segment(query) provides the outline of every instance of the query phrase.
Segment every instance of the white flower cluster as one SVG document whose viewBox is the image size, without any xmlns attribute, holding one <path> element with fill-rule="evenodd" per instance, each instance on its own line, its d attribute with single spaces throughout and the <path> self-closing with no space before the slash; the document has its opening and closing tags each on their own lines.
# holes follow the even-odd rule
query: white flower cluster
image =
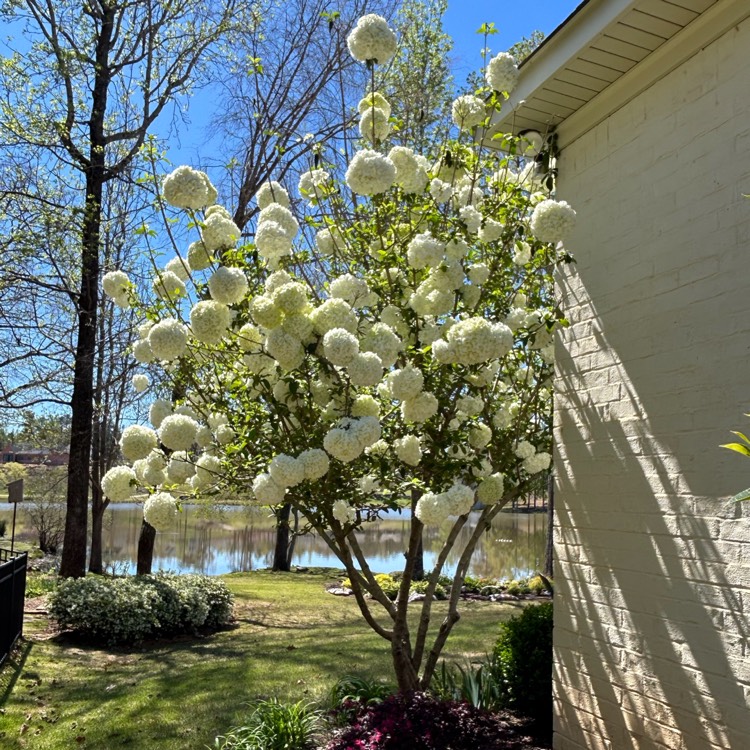
<svg viewBox="0 0 750 750">
<path fill-rule="evenodd" d="M 323 350 L 326 358 L 333 364 L 337 366 L 345 366 L 351 363 L 356 355 L 359 353 L 359 341 L 355 336 L 345 329 L 341 328 L 333 328 L 326 332 L 323 338 Z"/>
<path fill-rule="evenodd" d="M 491 323 L 483 318 L 474 317 L 458 322 L 450 328 L 445 339 L 439 339 L 432 343 L 433 354 L 440 363 L 454 363 L 466 365 L 478 364 L 502 357 L 510 351 L 513 345 L 513 334 L 507 326 L 501 323 Z"/>
<path fill-rule="evenodd" d="M 312 203 L 315 200 L 322 200 L 326 195 L 331 186 L 331 178 L 330 173 L 322 169 L 311 169 L 301 175 L 298 184 L 298 190 L 301 195 L 306 198 Z"/>
<path fill-rule="evenodd" d="M 180 280 L 184 282 L 188 280 L 191 270 L 189 263 L 186 259 L 176 256 L 166 264 L 165 271 L 175 274 Z"/>
<path fill-rule="evenodd" d="M 397 400 L 404 401 L 417 397 L 423 389 L 424 381 L 424 374 L 410 363 L 402 369 L 397 369 L 391 372 L 388 377 L 388 386 L 392 397 Z"/>
<path fill-rule="evenodd" d="M 502 497 L 504 490 L 504 477 L 502 473 L 495 473 L 484 478 L 477 488 L 477 499 L 485 505 L 491 505 L 499 501 Z"/>
<path fill-rule="evenodd" d="M 213 261 L 213 253 L 209 251 L 202 241 L 195 241 L 188 246 L 187 259 L 188 264 L 193 271 L 198 271 L 203 270 L 209 267 Z"/>
<path fill-rule="evenodd" d="M 119 442 L 121 451 L 126 460 L 132 462 L 146 457 L 157 446 L 158 442 L 156 433 L 151 429 L 147 427 L 139 425 L 131 425 L 124 429 Z"/>
<path fill-rule="evenodd" d="M 201 239 L 207 253 L 213 253 L 218 250 L 234 247 L 241 235 L 241 231 L 234 222 L 229 214 L 224 210 L 217 211 L 209 215 L 207 214 L 202 226 Z"/>
<path fill-rule="evenodd" d="M 434 268 L 439 265 L 443 257 L 445 250 L 445 245 L 428 234 L 417 234 L 410 242 L 407 248 L 407 257 L 409 265 L 413 268 L 419 270 L 425 268 Z"/>
<path fill-rule="evenodd" d="M 151 284 L 156 295 L 161 299 L 167 302 L 173 302 L 187 295 L 187 291 L 184 282 L 174 273 L 168 270 L 158 271 Z"/>
<path fill-rule="evenodd" d="M 323 477 L 329 469 L 329 458 L 323 450 L 317 449 L 311 449 L 301 452 L 297 458 L 284 454 L 279 454 L 273 458 L 268 467 L 268 471 L 255 476 L 252 487 L 256 500 L 261 504 L 275 505 L 283 502 L 287 487 L 295 486 L 306 480 L 315 481 Z"/>
<path fill-rule="evenodd" d="M 211 276 L 208 281 L 209 291 L 213 300 L 226 305 L 238 304 L 244 297 L 248 289 L 248 281 L 246 275 L 241 269 L 224 266 L 220 266 Z"/>
<path fill-rule="evenodd" d="M 262 184 L 255 196 L 257 204 L 261 210 L 275 203 L 279 204 L 285 208 L 289 208 L 290 202 L 288 193 L 277 181 L 269 181 Z"/>
<path fill-rule="evenodd" d="M 377 302 L 377 296 L 372 293 L 366 280 L 356 277 L 351 274 L 344 274 L 334 279 L 330 284 L 330 296 L 334 298 L 339 298 L 343 299 L 354 308 L 359 308 L 371 306 Z"/>
<path fill-rule="evenodd" d="M 158 430 L 159 439 L 166 448 L 177 451 L 185 451 L 189 450 L 195 442 L 199 425 L 193 418 L 184 414 L 172 414 L 163 419 Z"/>
<path fill-rule="evenodd" d="M 454 123 L 462 130 L 469 130 L 482 122 L 487 116 L 485 105 L 483 101 L 477 97 L 472 95 L 463 95 L 454 100 L 452 107 L 452 118 Z"/>
<path fill-rule="evenodd" d="M 417 155 L 412 149 L 402 146 L 395 146 L 389 151 L 388 156 L 396 168 L 396 183 L 406 194 L 418 194 L 423 193 L 429 180 L 427 172 L 427 161 L 421 155 Z"/>
<path fill-rule="evenodd" d="M 523 469 L 529 474 L 532 475 L 548 469 L 551 463 L 551 455 L 546 452 L 538 452 L 526 458 L 522 464 Z"/>
<path fill-rule="evenodd" d="M 205 300 L 195 304 L 190 312 L 190 324 L 193 335 L 197 340 L 210 345 L 218 344 L 226 333 L 231 322 L 232 314 L 227 305 L 215 300 Z"/>
<path fill-rule="evenodd" d="M 536 205 L 532 214 L 530 225 L 532 232 L 537 239 L 543 242 L 556 243 L 564 239 L 574 227 L 576 222 L 576 211 L 565 201 L 544 200 Z"/>
<path fill-rule="evenodd" d="M 217 192 L 206 174 L 187 166 L 180 166 L 166 177 L 163 184 L 163 195 L 166 202 L 176 208 L 196 210 L 213 204 L 217 196 Z"/>
<path fill-rule="evenodd" d="M 216 456 L 205 453 L 198 458 L 195 464 L 195 481 L 194 486 L 198 489 L 206 488 L 216 484 L 221 475 L 221 460 Z"/>
<path fill-rule="evenodd" d="M 335 427 L 328 431 L 324 439 L 324 448 L 331 456 L 344 463 L 349 463 L 362 454 L 365 449 L 377 441 L 381 434 L 381 426 L 378 418 L 366 416 L 358 418 L 342 418 Z"/>
<path fill-rule="evenodd" d="M 360 343 L 361 349 L 365 352 L 373 352 L 380 358 L 382 366 L 388 368 L 395 364 L 397 358 L 399 353 L 403 347 L 403 342 L 386 322 L 377 322 L 371 326 L 367 332 L 362 338 Z"/>
<path fill-rule="evenodd" d="M 407 435 L 402 438 L 396 440 L 394 444 L 396 454 L 400 461 L 411 466 L 415 466 L 419 464 L 422 456 L 421 444 L 419 438 L 414 435 Z"/>
<path fill-rule="evenodd" d="M 341 524 L 354 523 L 356 520 L 356 510 L 349 505 L 345 500 L 339 499 L 334 502 L 332 506 L 332 516 Z"/>
<path fill-rule="evenodd" d="M 347 45 L 352 56 L 360 62 L 373 61 L 380 64 L 388 62 L 395 53 L 397 46 L 397 39 L 395 33 L 389 28 L 386 20 L 381 16 L 374 14 L 368 14 L 359 18 L 355 27 L 347 37 Z"/>
<path fill-rule="evenodd" d="M 272 264 L 276 264 L 280 258 L 291 254 L 293 241 L 299 226 L 289 209 L 278 203 L 274 203 L 262 210 L 259 218 L 254 241 L 260 255 Z"/>
<path fill-rule="evenodd" d="M 389 189 L 396 182 L 396 168 L 391 159 L 375 151 L 365 149 L 357 152 L 350 162 L 345 178 L 347 185 L 356 194 L 366 196 L 380 194 Z"/>
<path fill-rule="evenodd" d="M 195 463 L 191 460 L 187 451 L 176 451 L 171 454 L 166 470 L 168 480 L 174 484 L 181 485 L 188 481 L 191 477 L 195 475 Z"/>
<path fill-rule="evenodd" d="M 374 144 L 381 142 L 389 135 L 391 127 L 388 115 L 385 110 L 376 107 L 364 109 L 360 117 L 359 128 L 362 138 Z"/>
<path fill-rule="evenodd" d="M 148 376 L 142 373 L 138 373 L 133 375 L 132 380 L 132 384 L 134 389 L 137 393 L 141 393 L 147 390 L 149 386 L 150 382 Z"/>
<path fill-rule="evenodd" d="M 170 529 L 173 525 L 178 511 L 175 499 L 168 492 L 159 492 L 150 496 L 144 504 L 143 512 L 145 520 L 158 531 L 165 531 Z"/>
<path fill-rule="evenodd" d="M 357 332 L 358 320 L 356 315 L 349 304 L 344 300 L 337 298 L 331 298 L 326 300 L 318 307 L 313 310 L 310 314 L 310 319 L 312 320 L 315 332 L 320 335 L 324 335 L 330 330 L 336 328 L 341 328 L 353 333 Z"/>
<path fill-rule="evenodd" d="M 451 516 L 460 516 L 466 514 L 472 509 L 474 502 L 474 491 L 466 485 L 460 482 L 455 482 L 448 490 L 442 493 L 426 493 L 419 499 L 416 509 L 416 515 L 424 525 L 436 525 L 441 523 Z"/>
<path fill-rule="evenodd" d="M 486 81 L 491 88 L 498 92 L 503 92 L 509 94 L 514 90 L 518 81 L 519 72 L 514 59 L 509 53 L 501 52 L 489 61 L 486 72 Z"/>
<path fill-rule="evenodd" d="M 163 485 L 167 479 L 165 470 L 167 463 L 165 456 L 159 451 L 154 450 L 146 458 L 137 460 L 133 464 L 133 469 L 139 482 L 146 487 L 157 487 Z"/>
<path fill-rule="evenodd" d="M 417 395 L 403 401 L 401 405 L 401 413 L 404 421 L 420 424 L 426 422 L 437 414 L 439 403 L 437 399 L 433 393 L 426 391 L 420 391 Z"/>
<path fill-rule="evenodd" d="M 163 319 L 150 328 L 148 335 L 148 344 L 153 357 L 162 361 L 171 361 L 182 355 L 187 348 L 188 332 L 186 326 L 176 319 L 169 317 Z"/>
<path fill-rule="evenodd" d="M 116 305 L 124 309 L 128 308 L 130 304 L 129 299 L 129 293 L 132 287 L 132 284 L 127 274 L 123 271 L 118 270 L 109 272 L 102 277 L 102 286 L 105 294 L 111 298 Z"/>
<path fill-rule="evenodd" d="M 102 477 L 101 484 L 102 491 L 105 496 L 114 502 L 124 501 L 132 497 L 136 490 L 136 486 L 137 480 L 135 472 L 130 468 L 126 466 L 116 466 L 111 469 Z"/>
<path fill-rule="evenodd" d="M 154 428 L 158 429 L 161 425 L 162 421 L 168 416 L 172 414 L 172 404 L 168 401 L 164 399 L 157 399 L 150 405 L 149 412 L 149 420 Z"/>
</svg>

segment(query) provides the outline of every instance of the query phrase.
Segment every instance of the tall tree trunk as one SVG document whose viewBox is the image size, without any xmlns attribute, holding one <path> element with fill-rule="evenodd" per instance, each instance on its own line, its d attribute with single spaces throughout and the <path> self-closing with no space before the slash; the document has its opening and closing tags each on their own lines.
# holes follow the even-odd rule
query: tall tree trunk
<svg viewBox="0 0 750 750">
<path fill-rule="evenodd" d="M 154 548 L 156 533 L 156 529 L 144 520 L 143 520 L 139 537 L 137 555 L 137 575 L 146 575 L 151 574 Z"/>
<path fill-rule="evenodd" d="M 98 301 L 100 235 L 103 187 L 106 180 L 106 140 L 104 126 L 111 73 L 109 66 L 115 8 L 102 4 L 101 27 L 96 46 L 96 72 L 93 83 L 91 112 L 89 122 L 89 153 L 87 158 L 73 146 L 69 130 L 62 133 L 63 143 L 84 168 L 86 193 L 81 240 L 81 270 L 80 293 L 77 301 L 78 331 L 75 358 L 73 390 L 71 400 L 71 439 L 68 471 L 66 520 L 60 571 L 61 577 L 84 577 L 86 569 L 88 499 L 90 480 L 90 462 L 94 409 L 93 405 Z M 67 127 L 71 128 L 75 113 L 69 108 Z"/>
<path fill-rule="evenodd" d="M 94 361 L 96 346 L 96 321 L 98 298 L 100 212 L 103 180 L 101 171 L 99 175 L 87 174 L 87 195 L 82 237 L 81 285 L 78 303 L 78 336 L 75 358 L 73 391 L 71 401 L 71 437 L 68 470 L 66 520 L 60 571 L 61 577 L 81 577 L 85 575 L 86 565 L 88 505 L 93 414 L 93 395 Z"/>
<path fill-rule="evenodd" d="M 280 508 L 276 513 L 277 524 L 276 529 L 276 539 L 272 571 L 288 571 L 291 569 L 289 555 L 289 539 L 290 535 L 289 522 L 291 508 L 291 504 L 287 503 Z"/>
</svg>

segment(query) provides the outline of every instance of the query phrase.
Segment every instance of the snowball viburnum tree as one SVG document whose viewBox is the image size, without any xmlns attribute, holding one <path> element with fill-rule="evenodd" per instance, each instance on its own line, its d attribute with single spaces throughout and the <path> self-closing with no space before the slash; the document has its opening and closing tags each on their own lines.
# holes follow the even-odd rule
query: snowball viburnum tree
<svg viewBox="0 0 750 750">
<path fill-rule="evenodd" d="M 158 529 L 172 522 L 179 495 L 241 488 L 258 505 L 293 504 L 346 567 L 358 605 L 369 625 L 390 643 L 396 677 L 402 690 L 428 686 L 445 641 L 457 620 L 460 587 L 481 534 L 504 505 L 521 494 L 550 463 L 551 387 L 554 329 L 563 322 L 552 301 L 552 268 L 569 257 L 558 245 L 575 221 L 574 209 L 538 191 L 531 168 L 516 171 L 514 158 L 487 148 L 477 136 L 509 92 L 493 90 L 491 82 L 515 82 L 506 55 L 488 65 L 487 87 L 457 101 L 453 110 L 458 137 L 433 154 L 417 154 L 402 145 L 390 150 L 385 139 L 392 104 L 372 90 L 360 106 L 365 140 L 342 180 L 319 165 L 301 178 L 298 188 L 309 215 L 298 219 L 291 213 L 288 190 L 276 182 L 263 186 L 257 198 L 261 212 L 252 242 L 242 237 L 204 174 L 183 166 L 166 178 L 164 196 L 201 234 L 185 253 L 154 281 L 158 299 L 148 307 L 136 301 L 118 272 L 105 279 L 105 292 L 147 308 L 148 320 L 133 353 L 140 362 L 160 362 L 173 393 L 185 394 L 175 402 L 156 400 L 151 410 L 152 428 L 128 429 L 122 437 L 123 455 L 133 461 L 132 469 L 118 466 L 104 482 L 119 498 L 137 483 L 151 495 L 145 506 L 146 519 Z M 411 510 L 411 531 L 397 601 L 387 598 L 359 545 L 355 531 L 387 509 Z M 423 525 L 439 526 L 445 540 L 432 572 L 416 630 L 406 620 L 408 596 Z M 395 39 L 382 18 L 367 16 L 351 33 L 349 48 L 366 65 L 386 62 L 395 51 Z M 428 637 L 434 591 L 449 555 L 458 557 L 447 613 L 435 636 Z M 456 549 L 463 528 L 470 527 L 469 540 Z"/>
</svg>

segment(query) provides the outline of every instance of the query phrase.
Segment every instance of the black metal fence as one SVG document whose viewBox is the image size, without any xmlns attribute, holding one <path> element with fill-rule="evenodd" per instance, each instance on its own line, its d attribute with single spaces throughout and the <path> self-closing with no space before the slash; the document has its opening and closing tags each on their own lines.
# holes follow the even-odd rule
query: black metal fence
<svg viewBox="0 0 750 750">
<path fill-rule="evenodd" d="M 26 552 L 20 553 L 12 553 L 8 550 L 0 548 L 0 665 L 6 660 L 16 642 L 22 634 L 26 579 L 28 557 Z"/>
</svg>

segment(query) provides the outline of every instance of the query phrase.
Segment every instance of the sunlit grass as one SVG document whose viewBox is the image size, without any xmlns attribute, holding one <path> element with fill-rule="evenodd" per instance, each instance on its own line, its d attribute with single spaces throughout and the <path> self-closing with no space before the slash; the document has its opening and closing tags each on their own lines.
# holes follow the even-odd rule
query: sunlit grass
<svg viewBox="0 0 750 750">
<path fill-rule="evenodd" d="M 26 626 L 27 642 L 0 674 L 0 746 L 5 750 L 67 750 L 78 746 L 99 749 L 127 747 L 142 750 L 198 750 L 212 744 L 214 736 L 241 722 L 247 704 L 262 696 L 292 701 L 319 699 L 327 693 L 341 675 L 352 674 L 392 681 L 388 644 L 366 627 L 353 599 L 330 596 L 324 589 L 332 574 L 273 573 L 262 571 L 225 577 L 236 598 L 237 627 L 205 638 L 143 644 L 132 649 L 102 649 L 48 636 L 46 619 L 35 616 Z M 497 625 L 517 608 L 488 602 L 469 602 L 449 644 L 445 656 L 461 659 L 490 652 L 497 635 Z M 446 603 L 435 604 L 435 624 L 440 622 Z"/>
</svg>

